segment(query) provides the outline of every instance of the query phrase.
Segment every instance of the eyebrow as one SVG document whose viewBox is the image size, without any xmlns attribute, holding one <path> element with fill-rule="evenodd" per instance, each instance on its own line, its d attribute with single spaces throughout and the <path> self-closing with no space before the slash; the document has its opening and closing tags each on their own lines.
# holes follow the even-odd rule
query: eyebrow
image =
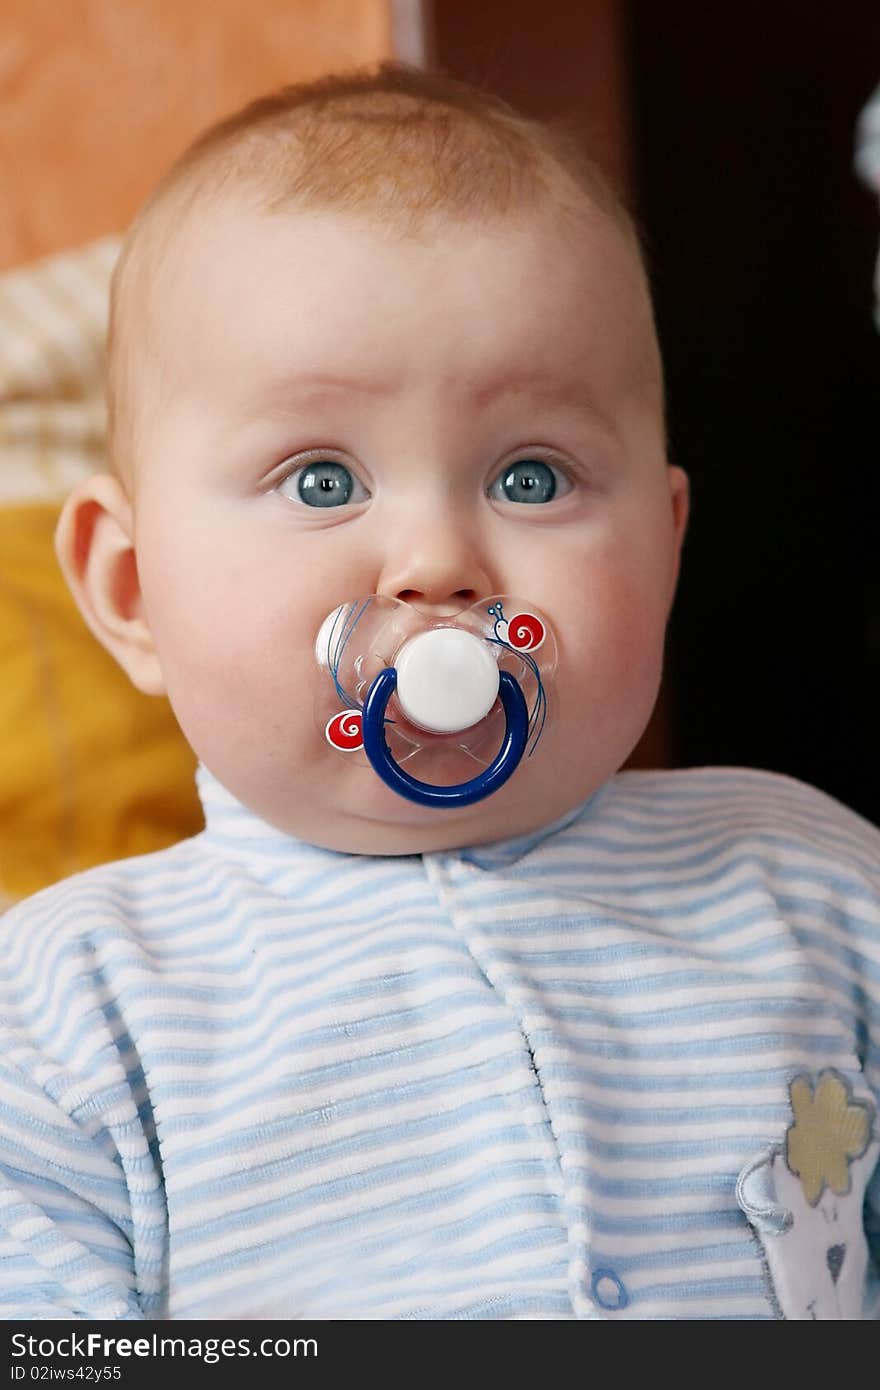
<svg viewBox="0 0 880 1390">
<path fill-rule="evenodd" d="M 483 406 L 493 402 L 501 395 L 526 392 L 534 398 L 539 398 L 548 402 L 575 402 L 592 407 L 590 393 L 582 378 L 560 378 L 552 374 L 533 372 L 515 372 L 496 378 L 474 390 L 472 396 L 474 403 Z"/>
<path fill-rule="evenodd" d="M 598 413 L 584 380 L 580 378 L 561 378 L 548 373 L 518 371 L 500 375 L 476 386 L 470 393 L 471 402 L 482 409 L 504 395 L 527 393 L 533 398 L 550 403 L 574 403 Z M 283 378 L 272 384 L 271 393 L 318 395 L 337 392 L 359 395 L 387 396 L 393 393 L 397 385 L 394 381 L 380 380 L 372 381 L 329 374 L 308 374 L 293 378 Z"/>
</svg>

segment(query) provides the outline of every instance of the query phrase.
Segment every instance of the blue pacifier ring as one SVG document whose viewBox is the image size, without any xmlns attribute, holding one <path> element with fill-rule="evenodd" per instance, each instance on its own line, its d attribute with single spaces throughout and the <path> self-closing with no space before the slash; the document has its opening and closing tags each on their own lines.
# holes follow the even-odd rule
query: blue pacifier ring
<svg viewBox="0 0 880 1390">
<path fill-rule="evenodd" d="M 499 752 L 491 764 L 474 779 L 451 786 L 438 786 L 420 781 L 403 770 L 393 758 L 384 735 L 385 712 L 390 698 L 397 686 L 397 669 L 387 666 L 372 682 L 363 705 L 362 730 L 364 750 L 375 772 L 395 792 L 419 804 L 429 806 L 463 806 L 477 802 L 499 789 L 515 771 L 520 762 L 527 743 L 529 717 L 525 698 L 515 678 L 507 672 L 500 672 L 498 693 L 506 715 L 506 733 Z"/>
</svg>

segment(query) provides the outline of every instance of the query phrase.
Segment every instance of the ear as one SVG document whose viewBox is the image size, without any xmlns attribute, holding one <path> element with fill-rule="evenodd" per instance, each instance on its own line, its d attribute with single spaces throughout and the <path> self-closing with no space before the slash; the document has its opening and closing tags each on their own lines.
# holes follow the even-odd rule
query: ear
<svg viewBox="0 0 880 1390">
<path fill-rule="evenodd" d="M 675 551 L 674 566 L 670 598 L 674 596 L 680 567 L 681 553 L 690 511 L 690 489 L 688 475 L 679 466 L 669 465 L 667 470 L 673 516 Z"/>
<path fill-rule="evenodd" d="M 154 695 L 165 694 L 164 682 L 148 624 L 144 615 L 133 537 L 133 516 L 131 504 L 121 482 L 111 475 L 101 474 L 82 480 L 65 502 L 55 534 L 56 554 L 69 587 L 89 628 L 142 692 Z"/>
</svg>

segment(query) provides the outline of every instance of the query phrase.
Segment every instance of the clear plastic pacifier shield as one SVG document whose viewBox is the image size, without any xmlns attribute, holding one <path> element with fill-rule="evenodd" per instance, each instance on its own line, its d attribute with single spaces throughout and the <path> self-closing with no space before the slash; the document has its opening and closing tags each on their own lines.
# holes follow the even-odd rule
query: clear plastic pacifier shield
<svg viewBox="0 0 880 1390">
<path fill-rule="evenodd" d="M 399 794 L 420 804 L 458 806 L 484 799 L 507 781 L 524 757 L 533 755 L 544 729 L 557 658 L 556 645 L 546 616 L 526 601 L 506 595 L 485 599 L 453 617 L 430 618 L 401 600 L 373 595 L 338 606 L 323 622 L 316 641 L 316 656 L 324 678 L 318 684 L 316 718 L 328 745 L 341 754 L 366 764 Z"/>
</svg>

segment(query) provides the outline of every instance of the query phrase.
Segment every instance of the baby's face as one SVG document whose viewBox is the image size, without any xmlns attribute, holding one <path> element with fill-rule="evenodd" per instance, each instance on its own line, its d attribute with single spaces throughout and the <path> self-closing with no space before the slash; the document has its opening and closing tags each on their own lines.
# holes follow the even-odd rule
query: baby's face
<svg viewBox="0 0 880 1390">
<path fill-rule="evenodd" d="M 259 213 L 230 202 L 179 237 L 151 305 L 158 339 L 134 482 L 135 547 L 144 607 L 165 685 L 183 730 L 200 758 L 233 793 L 270 823 L 327 848 L 370 853 L 413 853 L 523 834 L 559 817 L 592 793 L 622 764 L 641 734 L 655 701 L 686 508 L 686 479 L 667 467 L 647 308 L 636 270 L 618 232 L 598 216 L 579 238 L 550 219 L 464 227 L 443 221 L 425 240 L 397 238 L 374 224 L 329 213 Z M 466 809 L 428 809 L 401 799 L 366 765 L 347 761 L 327 745 L 314 718 L 316 633 L 338 604 L 371 594 L 401 598 L 441 617 L 501 592 L 526 598 L 551 619 L 559 651 L 555 701 L 538 749 L 494 796 Z M 538 461 L 538 503 L 504 482 L 517 460 Z M 303 481 L 317 461 L 324 489 Z"/>
</svg>

